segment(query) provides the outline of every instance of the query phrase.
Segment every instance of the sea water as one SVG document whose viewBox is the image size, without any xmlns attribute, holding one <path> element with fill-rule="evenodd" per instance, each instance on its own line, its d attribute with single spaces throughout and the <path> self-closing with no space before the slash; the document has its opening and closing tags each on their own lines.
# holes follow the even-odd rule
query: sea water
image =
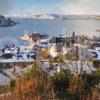
<svg viewBox="0 0 100 100">
<path fill-rule="evenodd" d="M 100 36 L 100 32 L 96 32 L 96 30 L 100 30 L 100 20 L 58 20 L 42 19 L 37 19 L 21 18 L 13 18 L 14 21 L 18 23 L 19 23 L 14 26 L 4 27 L 0 27 L 0 46 L 1 46 L 7 43 L 13 43 L 21 45 L 22 45 L 26 42 L 21 41 L 20 38 L 22 36 L 27 33 L 28 34 L 33 34 L 31 33 L 36 32 L 48 34 L 51 36 L 55 36 L 61 34 L 65 34 L 70 35 L 74 32 L 73 31 L 77 34 L 76 35 L 80 34 L 89 35 L 87 36 L 91 37 L 95 35 L 96 36 Z"/>
</svg>

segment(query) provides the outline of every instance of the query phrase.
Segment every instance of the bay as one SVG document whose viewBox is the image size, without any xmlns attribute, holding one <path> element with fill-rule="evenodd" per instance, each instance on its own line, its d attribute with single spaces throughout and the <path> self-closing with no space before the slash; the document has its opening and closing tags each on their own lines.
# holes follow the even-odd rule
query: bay
<svg viewBox="0 0 100 100">
<path fill-rule="evenodd" d="M 21 45 L 25 43 L 23 42 L 19 39 L 19 37 L 24 35 L 26 31 L 28 35 L 29 34 L 30 34 L 34 32 L 37 32 L 49 34 L 51 36 L 57 36 L 57 35 L 66 33 L 67 35 L 71 35 L 73 31 L 74 30 L 76 34 L 80 34 L 87 35 L 90 37 L 95 36 L 93 35 L 98 36 L 100 36 L 100 32 L 96 32 L 96 30 L 100 30 L 100 20 L 58 20 L 42 19 L 33 19 L 25 18 L 27 19 L 23 18 L 24 19 L 18 18 L 13 18 L 14 21 L 19 23 L 14 26 L 4 27 L 0 27 L 0 46 L 4 45 L 5 44 L 10 42 L 13 43 Z"/>
</svg>

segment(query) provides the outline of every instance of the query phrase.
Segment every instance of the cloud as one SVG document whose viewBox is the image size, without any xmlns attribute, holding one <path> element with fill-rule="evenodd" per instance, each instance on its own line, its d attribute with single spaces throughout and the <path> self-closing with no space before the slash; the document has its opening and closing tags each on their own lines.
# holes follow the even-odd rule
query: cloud
<svg viewBox="0 0 100 100">
<path fill-rule="evenodd" d="M 100 14 L 100 7 L 99 3 L 100 5 L 100 0 L 64 0 L 64 2 L 62 4 L 58 5 L 59 11 L 60 11 L 65 14 L 70 14 L 75 15 L 73 14 L 79 15 L 88 14 L 86 15 L 90 14 L 88 15 L 96 14 Z"/>
<path fill-rule="evenodd" d="M 53 6 L 52 5 L 50 9 L 46 8 L 45 7 L 40 9 L 37 5 L 36 7 L 37 3 L 35 6 L 35 2 L 32 7 L 32 4 L 30 4 L 32 0 L 29 1 L 28 2 L 30 5 L 31 6 L 24 9 L 26 10 L 23 10 L 23 14 L 31 14 L 31 13 L 35 14 L 39 14 L 52 13 L 65 14 L 69 14 L 76 15 L 74 14 L 79 15 L 83 15 L 84 13 L 84 15 L 88 14 L 86 15 L 91 14 L 91 15 L 94 14 L 100 14 L 100 0 L 63 0 L 62 4 L 61 1 L 58 5 L 58 3 Z M 18 2 L 20 1 L 18 0 L 0 0 L 0 14 L 8 15 L 11 14 L 9 15 L 14 14 L 12 15 L 16 14 L 14 15 L 18 14 L 22 14 L 22 10 L 19 10 L 19 7 L 17 10 L 15 7 L 17 1 Z M 24 7 L 24 2 L 20 0 L 22 3 L 23 4 L 22 7 Z M 15 3 L 13 3 L 14 1 Z"/>
<path fill-rule="evenodd" d="M 42 14 L 46 14 L 48 12 L 46 10 L 42 9 L 38 9 L 38 8 L 34 6 L 34 7 L 29 8 L 25 11 L 23 12 L 25 16 L 26 15 L 33 15 Z"/>
<path fill-rule="evenodd" d="M 9 12 L 11 9 L 11 2 L 10 1 L 12 0 L 0 0 L 0 14 L 5 14 L 9 13 Z"/>
</svg>

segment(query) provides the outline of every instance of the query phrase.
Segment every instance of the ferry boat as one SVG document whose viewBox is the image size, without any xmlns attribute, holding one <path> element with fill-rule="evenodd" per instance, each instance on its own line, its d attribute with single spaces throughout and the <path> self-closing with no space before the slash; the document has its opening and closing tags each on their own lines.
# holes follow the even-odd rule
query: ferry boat
<svg viewBox="0 0 100 100">
<path fill-rule="evenodd" d="M 31 42 L 33 41 L 31 36 L 30 36 L 26 34 L 25 35 L 20 37 L 21 40 Z"/>
<path fill-rule="evenodd" d="M 35 41 L 39 40 L 43 38 L 47 38 L 48 36 L 49 35 L 39 33 L 33 32 L 31 35 L 27 35 L 25 32 L 25 35 L 20 37 L 21 40 L 31 42 L 37 42 Z"/>
</svg>

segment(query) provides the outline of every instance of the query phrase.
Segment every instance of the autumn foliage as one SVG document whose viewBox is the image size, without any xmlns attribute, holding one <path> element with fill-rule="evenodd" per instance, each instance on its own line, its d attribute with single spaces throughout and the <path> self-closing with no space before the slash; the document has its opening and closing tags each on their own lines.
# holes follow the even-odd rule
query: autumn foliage
<svg viewBox="0 0 100 100">
<path fill-rule="evenodd" d="M 49 93 L 51 89 L 51 85 L 52 83 L 51 78 L 47 77 L 48 76 L 47 73 L 46 73 L 37 66 L 39 65 L 35 63 L 34 62 L 33 67 L 29 72 L 25 73 L 21 76 L 16 78 L 16 85 L 14 90 L 12 91 L 14 92 L 11 91 L 14 96 L 16 95 L 17 98 L 14 100 L 43 100 L 41 99 L 45 96 L 46 99 L 48 97 L 48 93 Z"/>
<path fill-rule="evenodd" d="M 80 74 L 74 74 L 72 73 L 68 70 L 61 70 L 60 73 L 56 73 L 52 76 L 48 75 L 43 69 L 42 70 L 40 66 L 36 61 L 33 65 L 32 69 L 25 73 L 22 74 L 24 75 L 18 76 L 16 79 L 16 83 L 15 81 L 11 81 L 10 86 L 10 92 L 11 94 L 7 96 L 4 96 L 3 99 L 0 98 L 0 100 L 95 100 L 97 96 L 99 98 L 100 96 L 98 95 L 99 93 L 95 87 L 99 82 L 100 84 L 100 70 L 94 72 L 90 74 L 88 74 L 84 73 L 79 75 Z M 97 100 L 100 100 L 98 98 Z"/>
</svg>

